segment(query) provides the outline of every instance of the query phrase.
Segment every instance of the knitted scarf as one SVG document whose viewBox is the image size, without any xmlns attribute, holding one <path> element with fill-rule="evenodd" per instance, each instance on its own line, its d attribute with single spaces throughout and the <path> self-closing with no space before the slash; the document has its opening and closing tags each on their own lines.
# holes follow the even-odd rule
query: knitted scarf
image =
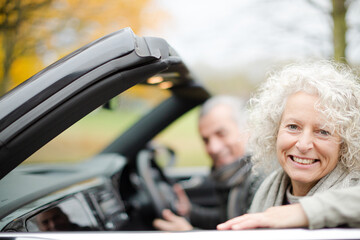
<svg viewBox="0 0 360 240">
<path fill-rule="evenodd" d="M 224 166 L 218 169 L 212 169 L 211 173 L 211 177 L 215 180 L 216 186 L 216 188 L 228 189 L 232 187 L 236 186 L 243 182 L 246 177 L 250 173 L 252 164 L 251 164 L 249 155 L 247 155 L 237 161 L 234 162 L 230 164 Z"/>
<path fill-rule="evenodd" d="M 286 192 L 291 183 L 288 175 L 282 169 L 278 169 L 266 178 L 256 193 L 249 212 L 260 212 L 265 211 L 268 207 L 283 205 L 284 199 L 286 195 Z M 317 184 L 308 192 L 306 196 L 311 196 L 317 193 L 323 192 L 331 188 L 343 188 L 355 185 L 359 182 L 359 173 L 354 171 L 355 172 L 350 172 L 342 163 L 338 163 L 336 167 L 329 173 L 317 182 Z"/>
</svg>

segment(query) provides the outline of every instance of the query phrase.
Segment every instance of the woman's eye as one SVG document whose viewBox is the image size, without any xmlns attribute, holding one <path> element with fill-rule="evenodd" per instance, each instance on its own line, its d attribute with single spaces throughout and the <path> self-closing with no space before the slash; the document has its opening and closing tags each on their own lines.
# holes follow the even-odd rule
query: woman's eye
<svg viewBox="0 0 360 240">
<path fill-rule="evenodd" d="M 330 136 L 330 132 L 325 130 L 319 130 L 319 133 L 324 136 Z"/>
<path fill-rule="evenodd" d="M 287 128 L 290 130 L 297 130 L 298 128 L 298 126 L 294 124 L 291 124 L 287 125 Z"/>
</svg>

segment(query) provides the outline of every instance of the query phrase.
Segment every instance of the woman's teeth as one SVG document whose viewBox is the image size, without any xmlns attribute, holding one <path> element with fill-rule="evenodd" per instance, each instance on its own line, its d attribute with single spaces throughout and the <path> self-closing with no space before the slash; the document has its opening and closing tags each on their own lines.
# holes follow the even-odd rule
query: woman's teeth
<svg viewBox="0 0 360 240">
<path fill-rule="evenodd" d="M 293 162 L 294 161 L 301 164 L 311 164 L 315 162 L 317 160 L 315 159 L 306 159 L 298 158 L 294 156 L 292 158 Z"/>
</svg>

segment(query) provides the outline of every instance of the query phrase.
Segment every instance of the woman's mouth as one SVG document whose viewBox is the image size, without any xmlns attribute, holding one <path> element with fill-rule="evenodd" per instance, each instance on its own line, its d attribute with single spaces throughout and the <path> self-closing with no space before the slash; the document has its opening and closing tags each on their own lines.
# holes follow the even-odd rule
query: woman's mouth
<svg viewBox="0 0 360 240">
<path fill-rule="evenodd" d="M 307 165 L 313 164 L 314 162 L 319 161 L 319 159 L 315 159 L 301 158 L 290 155 L 291 160 L 292 160 L 297 163 Z"/>
</svg>

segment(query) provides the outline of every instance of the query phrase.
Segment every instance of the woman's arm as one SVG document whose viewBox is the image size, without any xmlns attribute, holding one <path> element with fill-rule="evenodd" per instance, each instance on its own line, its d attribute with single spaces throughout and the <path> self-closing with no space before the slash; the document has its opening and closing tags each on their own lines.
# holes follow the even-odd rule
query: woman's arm
<svg viewBox="0 0 360 240">
<path fill-rule="evenodd" d="M 300 203 L 308 219 L 309 223 L 308 227 L 311 229 L 316 229 L 326 227 L 334 227 L 346 224 L 351 227 L 360 227 L 360 186 L 351 187 L 342 189 L 329 190 L 325 192 L 317 194 L 311 197 L 306 197 L 300 200 Z"/>
<path fill-rule="evenodd" d="M 219 230 L 238 230 L 242 229 L 265 228 L 275 228 L 308 227 L 308 221 L 306 216 L 300 204 L 293 204 L 282 206 L 272 207 L 263 212 L 246 214 L 229 220 L 226 222 L 218 225 L 217 228 Z"/>
<path fill-rule="evenodd" d="M 345 224 L 351 227 L 360 227 L 360 186 L 330 190 L 325 192 L 301 199 L 299 204 L 295 204 L 275 207 L 272 207 L 263 212 L 259 213 L 246 214 L 228 221 L 217 226 L 218 230 L 265 228 L 286 228 L 307 227 L 311 229 L 340 226 Z"/>
</svg>

